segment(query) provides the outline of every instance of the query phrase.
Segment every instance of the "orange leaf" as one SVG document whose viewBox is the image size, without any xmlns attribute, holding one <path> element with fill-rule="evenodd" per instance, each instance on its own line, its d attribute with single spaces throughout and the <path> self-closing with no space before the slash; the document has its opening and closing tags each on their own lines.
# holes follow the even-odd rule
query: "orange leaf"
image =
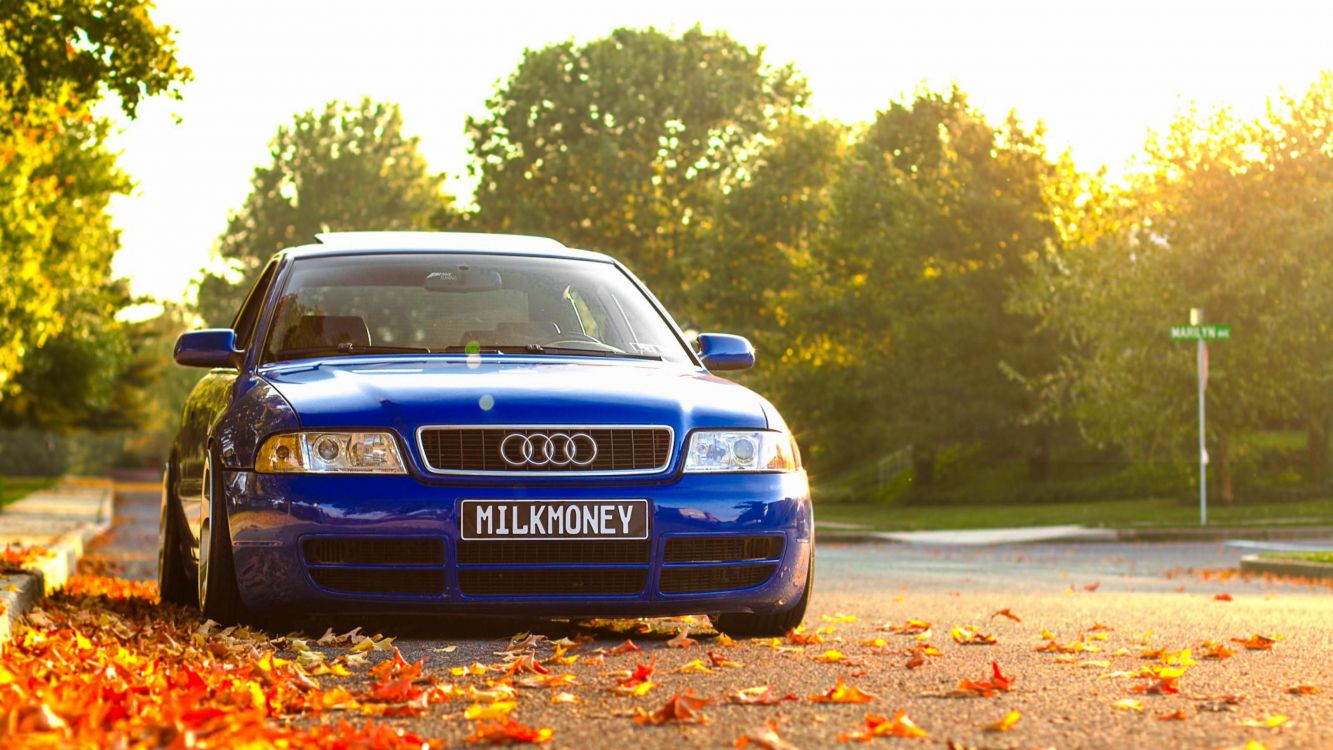
<svg viewBox="0 0 1333 750">
<path fill-rule="evenodd" d="M 1021 618 L 1017 615 L 1009 608 L 1003 608 L 990 614 L 990 620 L 998 616 L 1003 616 L 1015 622 L 1022 622 Z"/>
<path fill-rule="evenodd" d="M 854 686 L 848 686 L 842 677 L 838 676 L 835 686 L 825 693 L 809 696 L 809 701 L 821 703 L 852 703 L 859 704 L 868 703 L 876 697 L 874 694 L 862 691 Z"/>
<path fill-rule="evenodd" d="M 1317 686 L 1312 684 L 1299 684 L 1287 688 L 1286 692 L 1293 695 L 1311 695 L 1320 693 L 1321 689 Z"/>
<path fill-rule="evenodd" d="M 698 641 L 689 637 L 687 628 L 682 628 L 675 636 L 666 642 L 666 646 L 672 648 L 685 648 L 697 645 Z"/>
<path fill-rule="evenodd" d="M 475 724 L 473 733 L 465 739 L 470 743 L 501 744 L 523 743 L 541 744 L 551 740 L 553 733 L 550 727 L 532 728 L 512 719 L 501 721 L 482 721 Z"/>
<path fill-rule="evenodd" d="M 656 711 L 649 712 L 637 707 L 633 721 L 640 724 L 659 725 L 671 722 L 706 724 L 706 718 L 697 710 L 711 701 L 695 695 L 693 689 L 688 689 L 686 693 L 673 695 L 660 707 Z"/>
<path fill-rule="evenodd" d="M 708 651 L 707 655 L 713 667 L 720 668 L 728 667 L 733 668 L 741 668 L 746 666 L 742 663 L 731 659 L 720 653 L 713 651 Z"/>
<path fill-rule="evenodd" d="M 1251 633 L 1246 639 L 1232 638 L 1231 640 L 1242 645 L 1249 650 L 1271 650 L 1279 638 L 1275 636 L 1267 636 L 1255 633 Z"/>
<path fill-rule="evenodd" d="M 607 653 L 613 655 L 619 655 L 632 652 L 638 652 L 642 650 L 628 638 L 622 643 L 610 649 Z"/>
<path fill-rule="evenodd" d="M 1228 593 L 1219 593 L 1212 596 L 1215 601 L 1229 602 L 1233 601 L 1233 597 Z"/>
<path fill-rule="evenodd" d="M 900 709 L 889 719 L 879 715 L 869 714 L 865 716 L 865 729 L 839 733 L 836 739 L 840 742 L 856 741 L 869 742 L 878 737 L 889 736 L 905 738 L 919 738 L 926 737 L 928 733 L 908 718 L 905 711 Z"/>
<path fill-rule="evenodd" d="M 1188 720 L 1189 716 L 1187 712 L 1183 709 L 1177 709 L 1176 711 L 1172 712 L 1157 714 L 1156 719 L 1164 721 L 1181 721 Z"/>
</svg>

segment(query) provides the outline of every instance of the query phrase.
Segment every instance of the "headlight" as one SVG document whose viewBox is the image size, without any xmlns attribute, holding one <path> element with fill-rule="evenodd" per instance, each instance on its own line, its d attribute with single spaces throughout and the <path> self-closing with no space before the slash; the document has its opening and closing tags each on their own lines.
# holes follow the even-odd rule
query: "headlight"
<svg viewBox="0 0 1333 750">
<path fill-rule="evenodd" d="M 386 432 L 312 432 L 276 434 L 265 440 L 256 457 L 256 471 L 260 473 L 369 473 L 406 474 L 396 442 L 391 434 Z"/>
<path fill-rule="evenodd" d="M 690 439 L 684 469 L 688 473 L 725 472 L 791 472 L 800 468 L 799 455 L 790 433 L 764 430 L 748 431 L 721 431 L 709 430 L 693 432 Z"/>
</svg>

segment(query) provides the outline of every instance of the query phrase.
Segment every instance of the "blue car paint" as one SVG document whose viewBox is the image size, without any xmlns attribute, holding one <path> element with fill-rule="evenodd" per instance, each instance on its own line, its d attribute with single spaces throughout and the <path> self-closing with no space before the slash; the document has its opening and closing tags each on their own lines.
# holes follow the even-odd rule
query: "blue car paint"
<svg viewBox="0 0 1333 750">
<path fill-rule="evenodd" d="M 682 475 L 684 451 L 692 431 L 705 428 L 787 429 L 773 405 L 744 387 L 709 374 L 695 357 L 693 367 L 611 358 L 434 355 L 348 356 L 260 365 L 258 345 L 242 351 L 240 369 L 217 368 L 204 377 L 189 398 L 171 458 L 176 482 L 163 501 L 179 503 L 185 519 L 197 518 L 205 454 L 218 460 L 242 598 L 254 614 L 306 611 L 422 611 L 539 616 L 642 616 L 705 612 L 777 612 L 789 608 L 803 592 L 813 550 L 813 516 L 805 473 Z M 464 596 L 459 592 L 456 562 L 449 556 L 457 537 L 456 501 L 466 498 L 649 499 L 654 543 L 647 587 L 634 596 Z M 439 476 L 426 470 L 414 437 L 418 425 L 555 424 L 665 424 L 674 430 L 670 464 L 659 474 L 630 477 L 493 477 Z M 313 582 L 300 552 L 300 540 L 324 534 L 378 536 L 432 536 L 446 539 L 446 590 L 444 596 L 346 594 L 324 590 Z M 665 539 L 680 534 L 739 534 L 781 534 L 786 540 L 776 573 L 760 586 L 718 593 L 668 594 L 656 590 Z M 394 433 L 409 473 L 405 476 L 268 475 L 254 472 L 254 454 L 266 436 L 295 429 L 384 428 Z M 310 246 L 283 251 L 271 262 L 272 280 L 263 296 L 255 331 L 266 332 L 294 258 L 387 252 L 442 252 L 437 249 L 367 250 Z M 684 335 L 650 291 L 622 265 L 601 254 L 570 250 L 508 253 L 614 263 L 637 285 L 683 343 Z M 197 527 L 191 522 L 187 542 L 197 559 Z M 480 251 L 460 246 L 456 252 L 473 254 Z"/>
</svg>

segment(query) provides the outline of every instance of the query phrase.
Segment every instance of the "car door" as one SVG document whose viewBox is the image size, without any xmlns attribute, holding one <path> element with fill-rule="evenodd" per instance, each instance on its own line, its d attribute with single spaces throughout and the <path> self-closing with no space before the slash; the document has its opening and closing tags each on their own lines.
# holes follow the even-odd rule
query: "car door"
<svg viewBox="0 0 1333 750">
<path fill-rule="evenodd" d="M 181 500 L 183 515 L 190 527 L 191 547 L 196 550 L 202 509 L 201 504 L 206 497 L 204 482 L 209 442 L 212 428 L 231 405 L 235 396 L 235 387 L 239 372 L 235 367 L 213 368 L 196 384 L 185 405 L 175 447 L 176 474 L 177 478 L 176 497 Z M 278 266 L 275 260 L 262 273 L 239 310 L 232 326 L 237 333 L 236 347 L 243 352 L 255 342 L 260 315 Z"/>
</svg>

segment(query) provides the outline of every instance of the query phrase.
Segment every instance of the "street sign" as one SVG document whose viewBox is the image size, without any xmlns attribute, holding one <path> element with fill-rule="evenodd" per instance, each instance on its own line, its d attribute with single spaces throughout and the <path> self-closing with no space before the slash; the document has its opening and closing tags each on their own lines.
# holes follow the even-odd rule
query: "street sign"
<svg viewBox="0 0 1333 750">
<path fill-rule="evenodd" d="M 1229 340 L 1231 336 L 1231 325 L 1213 325 L 1187 325 L 1171 326 L 1170 331 L 1172 340 Z"/>
<path fill-rule="evenodd" d="M 1190 308 L 1190 325 L 1171 326 L 1170 330 L 1172 341 L 1192 340 L 1197 342 L 1196 363 L 1198 378 L 1199 442 L 1200 499 L 1200 525 L 1207 526 L 1207 500 L 1206 479 L 1208 459 L 1205 440 L 1206 436 L 1205 393 L 1208 379 L 1209 361 L 1206 341 L 1231 340 L 1231 325 L 1202 324 L 1202 310 L 1198 308 Z"/>
</svg>

